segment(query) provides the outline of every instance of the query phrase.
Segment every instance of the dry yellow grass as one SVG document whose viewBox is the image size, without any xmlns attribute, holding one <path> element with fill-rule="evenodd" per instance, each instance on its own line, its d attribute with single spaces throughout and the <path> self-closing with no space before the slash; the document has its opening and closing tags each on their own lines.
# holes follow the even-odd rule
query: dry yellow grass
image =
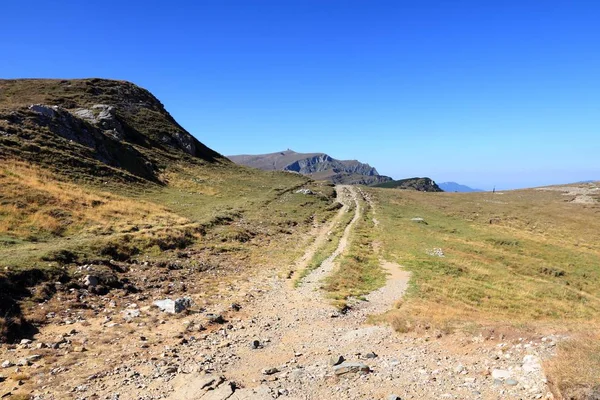
<svg viewBox="0 0 600 400">
<path fill-rule="evenodd" d="M 161 206 L 149 202 L 136 200 L 104 192 L 93 191 L 74 184 L 57 180 L 48 172 L 22 162 L 10 161 L 2 161 L 0 168 L 0 236 L 35 240 L 47 236 L 58 236 L 81 231 L 96 234 L 105 234 L 139 229 L 139 224 L 147 227 L 180 225 L 186 223 L 186 219 L 172 213 Z"/>
<path fill-rule="evenodd" d="M 582 334 L 572 339 L 559 344 L 556 356 L 547 362 L 545 366 L 545 371 L 548 377 L 550 387 L 556 399 L 584 400 L 598 398 L 600 394 L 600 336 L 597 332 L 589 333 Z"/>
</svg>

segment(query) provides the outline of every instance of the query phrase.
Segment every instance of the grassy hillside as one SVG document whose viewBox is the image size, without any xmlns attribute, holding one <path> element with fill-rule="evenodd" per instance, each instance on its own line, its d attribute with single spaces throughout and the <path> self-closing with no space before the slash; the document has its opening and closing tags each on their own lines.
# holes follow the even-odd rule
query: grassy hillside
<svg viewBox="0 0 600 400">
<path fill-rule="evenodd" d="M 235 165 L 200 143 L 174 121 L 157 99 L 145 90 L 126 82 L 89 79 L 85 80 L 24 80 L 0 81 L 0 339 L 14 339 L 44 323 L 46 314 L 34 311 L 57 294 L 80 293 L 87 296 L 88 288 L 81 283 L 85 273 L 100 276 L 100 285 L 91 291 L 101 295 L 111 290 L 144 291 L 165 287 L 155 279 L 166 280 L 177 270 L 190 284 L 201 279 L 204 271 L 236 271 L 237 275 L 251 274 L 255 270 L 291 260 L 299 244 L 310 238 L 304 234 L 333 215 L 334 188 L 330 185 L 314 183 L 304 176 L 280 172 L 265 172 Z M 167 285 L 169 291 L 185 293 L 185 285 L 176 290 Z M 302 187 L 309 187 L 311 195 L 296 191 Z"/>
<path fill-rule="evenodd" d="M 396 261 L 412 272 L 411 289 L 396 314 L 404 317 L 408 324 L 438 322 L 442 325 L 458 321 L 509 321 L 513 324 L 560 321 L 563 328 L 584 321 L 591 323 L 600 322 L 600 209 L 600 194 L 595 188 L 588 196 L 570 188 L 557 190 L 519 190 L 500 193 L 424 193 L 405 191 L 371 190 L 378 203 L 381 226 L 379 233 L 388 259 Z M 591 198 L 592 202 L 580 203 L 580 196 Z"/>
</svg>

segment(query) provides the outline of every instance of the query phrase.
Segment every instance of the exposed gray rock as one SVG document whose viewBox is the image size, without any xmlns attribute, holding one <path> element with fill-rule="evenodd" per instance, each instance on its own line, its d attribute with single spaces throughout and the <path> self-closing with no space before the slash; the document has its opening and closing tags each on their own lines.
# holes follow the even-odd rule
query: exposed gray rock
<svg viewBox="0 0 600 400">
<path fill-rule="evenodd" d="M 96 287 L 99 283 L 99 279 L 97 276 L 91 275 L 87 275 L 84 277 L 83 284 L 89 287 Z"/>
<path fill-rule="evenodd" d="M 56 117 L 57 115 L 58 106 L 50 106 L 39 104 L 33 104 L 28 107 L 29 109 L 30 110 L 39 114 L 52 118 Z"/>
<path fill-rule="evenodd" d="M 123 316 L 125 320 L 131 320 L 131 319 L 139 317 L 140 315 L 141 314 L 139 309 L 127 309 L 123 311 L 122 312 Z"/>
<path fill-rule="evenodd" d="M 187 297 L 182 297 L 184 298 L 179 298 L 175 300 L 170 299 L 158 300 L 153 303 L 155 305 L 163 311 L 169 313 L 176 314 L 174 313 L 179 313 L 190 307 L 192 304 L 191 298 Z"/>
<path fill-rule="evenodd" d="M 275 367 L 270 368 L 264 369 L 262 371 L 262 374 L 267 375 L 271 375 L 276 373 L 279 372 L 279 369 Z"/>
<path fill-rule="evenodd" d="M 309 189 L 305 188 L 300 188 L 302 189 L 298 189 L 295 193 L 298 193 L 306 195 L 314 195 L 314 192 Z"/>
<path fill-rule="evenodd" d="M 26 358 L 22 358 L 18 360 L 17 359 L 16 365 L 21 366 L 26 366 L 31 365 L 31 362 Z"/>
<path fill-rule="evenodd" d="M 219 314 L 208 313 L 207 315 L 206 313 L 206 317 L 208 321 L 209 322 L 215 324 L 222 324 L 226 322 L 226 320 Z"/>
<path fill-rule="evenodd" d="M 366 365 L 362 363 L 343 363 L 334 367 L 334 371 L 335 375 L 339 376 L 353 373 L 366 374 L 370 372 L 370 368 Z"/>
</svg>

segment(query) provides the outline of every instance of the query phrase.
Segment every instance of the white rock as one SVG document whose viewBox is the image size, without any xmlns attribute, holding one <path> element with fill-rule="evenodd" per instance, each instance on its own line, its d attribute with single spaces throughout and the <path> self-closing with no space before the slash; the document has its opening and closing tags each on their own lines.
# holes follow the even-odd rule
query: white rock
<svg viewBox="0 0 600 400">
<path fill-rule="evenodd" d="M 523 359 L 523 363 L 522 367 L 525 372 L 532 372 L 537 371 L 541 369 L 540 359 L 537 356 L 533 355 L 526 355 Z"/>
<path fill-rule="evenodd" d="M 491 374 L 491 375 L 493 379 L 504 380 L 508 379 L 512 376 L 511 375 L 510 371 L 498 369 L 494 369 Z"/>
</svg>

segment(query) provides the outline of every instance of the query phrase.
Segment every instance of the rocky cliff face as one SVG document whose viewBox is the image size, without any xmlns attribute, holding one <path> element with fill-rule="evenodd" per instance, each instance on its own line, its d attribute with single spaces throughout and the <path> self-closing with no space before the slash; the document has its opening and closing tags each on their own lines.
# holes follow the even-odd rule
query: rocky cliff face
<svg viewBox="0 0 600 400">
<path fill-rule="evenodd" d="M 181 158 L 211 162 L 229 162 L 225 158 L 202 144 L 176 122 L 160 102 L 148 91 L 128 82 L 98 79 L 63 80 L 25 79 L 21 80 L 0 80 L 0 158 L 21 159 L 69 172 L 95 176 L 118 176 L 127 180 L 159 181 L 159 172 L 162 166 Z"/>
<path fill-rule="evenodd" d="M 394 180 L 374 185 L 375 187 L 390 188 L 409 190 L 413 190 L 427 192 L 444 192 L 432 179 L 425 177 L 421 178 L 415 177 L 416 178 L 411 178 L 399 180 Z"/>
<path fill-rule="evenodd" d="M 297 153 L 290 150 L 280 152 L 261 155 L 251 155 L 229 156 L 231 160 L 239 164 L 266 170 L 281 170 L 293 172 L 311 176 L 319 180 L 329 180 L 335 183 L 372 185 L 371 184 L 389 181 L 391 178 L 379 175 L 376 169 L 367 164 L 354 160 L 337 160 L 326 154 L 322 153 Z"/>
</svg>

